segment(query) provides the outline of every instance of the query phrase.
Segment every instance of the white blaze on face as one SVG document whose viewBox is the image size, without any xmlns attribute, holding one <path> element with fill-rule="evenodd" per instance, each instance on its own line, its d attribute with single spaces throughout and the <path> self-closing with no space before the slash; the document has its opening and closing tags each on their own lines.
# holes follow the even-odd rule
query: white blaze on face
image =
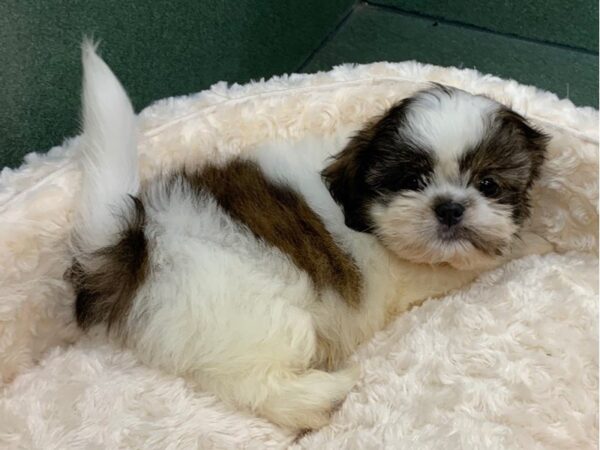
<svg viewBox="0 0 600 450">
<path fill-rule="evenodd" d="M 448 95 L 442 91 L 436 90 L 423 93 L 418 96 L 408 111 L 403 134 L 409 134 L 416 144 L 432 152 L 436 160 L 435 169 L 435 178 L 438 182 L 449 181 L 456 182 L 459 178 L 459 162 L 462 154 L 478 145 L 489 129 L 494 112 L 498 110 L 499 104 L 484 97 L 473 96 L 462 91 L 457 90 Z"/>
</svg>

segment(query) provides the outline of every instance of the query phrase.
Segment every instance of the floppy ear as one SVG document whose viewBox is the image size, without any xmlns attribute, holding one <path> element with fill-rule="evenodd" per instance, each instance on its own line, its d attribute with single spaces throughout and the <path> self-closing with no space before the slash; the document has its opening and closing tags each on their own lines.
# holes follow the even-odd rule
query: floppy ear
<svg viewBox="0 0 600 450">
<path fill-rule="evenodd" d="M 366 158 L 370 144 L 375 133 L 376 121 L 372 121 L 359 132 L 335 158 L 332 163 L 323 170 L 321 174 L 334 200 L 342 206 L 347 226 L 357 231 L 368 232 L 370 227 L 365 209 L 368 198 L 368 188 L 365 183 Z"/>
<path fill-rule="evenodd" d="M 531 173 L 527 187 L 529 188 L 539 176 L 540 169 L 546 157 L 547 145 L 550 140 L 550 136 L 536 129 L 523 117 L 519 114 L 507 108 L 501 111 L 500 114 L 503 126 L 510 126 L 517 133 L 525 139 L 525 144 L 528 151 L 532 165 Z"/>
<path fill-rule="evenodd" d="M 368 205 L 375 195 L 372 188 L 366 183 L 366 176 L 370 163 L 377 157 L 377 153 L 381 148 L 379 141 L 397 133 L 398 127 L 403 121 L 408 107 L 414 101 L 412 97 L 401 100 L 380 116 L 375 117 L 364 126 L 358 134 L 353 137 L 344 149 L 338 154 L 330 165 L 323 170 L 321 174 L 327 185 L 332 196 L 336 202 L 342 206 L 347 226 L 357 231 L 370 232 L 372 227 L 367 210 Z"/>
</svg>

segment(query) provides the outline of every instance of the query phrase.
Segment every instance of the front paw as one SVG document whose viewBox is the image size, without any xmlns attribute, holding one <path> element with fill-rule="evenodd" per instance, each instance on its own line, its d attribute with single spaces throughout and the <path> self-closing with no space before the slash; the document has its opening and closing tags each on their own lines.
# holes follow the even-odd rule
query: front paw
<svg viewBox="0 0 600 450">
<path fill-rule="evenodd" d="M 531 255 L 542 255 L 554 251 L 555 249 L 552 243 L 539 235 L 532 232 L 527 231 L 521 233 L 516 239 L 512 247 L 509 255 L 509 259 L 516 259 Z"/>
</svg>

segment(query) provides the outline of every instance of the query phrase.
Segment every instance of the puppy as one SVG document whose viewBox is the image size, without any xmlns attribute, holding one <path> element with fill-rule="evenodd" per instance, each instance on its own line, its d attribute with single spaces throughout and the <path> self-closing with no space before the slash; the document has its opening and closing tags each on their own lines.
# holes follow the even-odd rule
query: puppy
<svg viewBox="0 0 600 450">
<path fill-rule="evenodd" d="M 125 91 L 89 42 L 83 45 L 83 143 L 80 157 L 82 180 L 72 236 L 73 264 L 68 273 L 76 294 L 75 317 L 82 329 L 102 325 L 116 341 L 132 348 L 144 363 L 184 377 L 200 389 L 210 391 L 225 401 L 297 431 L 322 427 L 356 382 L 358 369 L 344 365 L 349 355 L 393 317 L 413 304 L 465 285 L 482 271 L 517 256 L 549 250 L 543 241 L 532 236 L 519 240 L 517 235 L 530 210 L 528 194 L 544 160 L 547 137 L 530 126 L 522 117 L 491 99 L 437 85 L 400 102 L 375 119 L 341 147 L 324 139 L 310 143 L 270 145 L 221 163 L 186 169 L 139 184 L 136 147 L 136 119 Z"/>
</svg>

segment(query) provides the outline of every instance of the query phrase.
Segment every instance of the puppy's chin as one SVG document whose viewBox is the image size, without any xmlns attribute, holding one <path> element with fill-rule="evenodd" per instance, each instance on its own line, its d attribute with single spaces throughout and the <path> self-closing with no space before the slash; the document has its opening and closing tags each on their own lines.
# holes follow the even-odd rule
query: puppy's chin
<svg viewBox="0 0 600 450">
<path fill-rule="evenodd" d="M 373 230 L 385 247 L 402 259 L 421 264 L 447 264 L 459 270 L 481 270 L 496 266 L 502 256 L 508 252 L 518 230 L 510 215 L 509 211 L 501 208 L 489 208 L 485 204 L 475 205 L 467 210 L 463 223 L 449 230 L 440 225 L 431 212 L 431 208 L 417 196 L 411 197 L 398 197 L 387 205 L 375 204 L 370 210 L 373 226 Z"/>
</svg>

